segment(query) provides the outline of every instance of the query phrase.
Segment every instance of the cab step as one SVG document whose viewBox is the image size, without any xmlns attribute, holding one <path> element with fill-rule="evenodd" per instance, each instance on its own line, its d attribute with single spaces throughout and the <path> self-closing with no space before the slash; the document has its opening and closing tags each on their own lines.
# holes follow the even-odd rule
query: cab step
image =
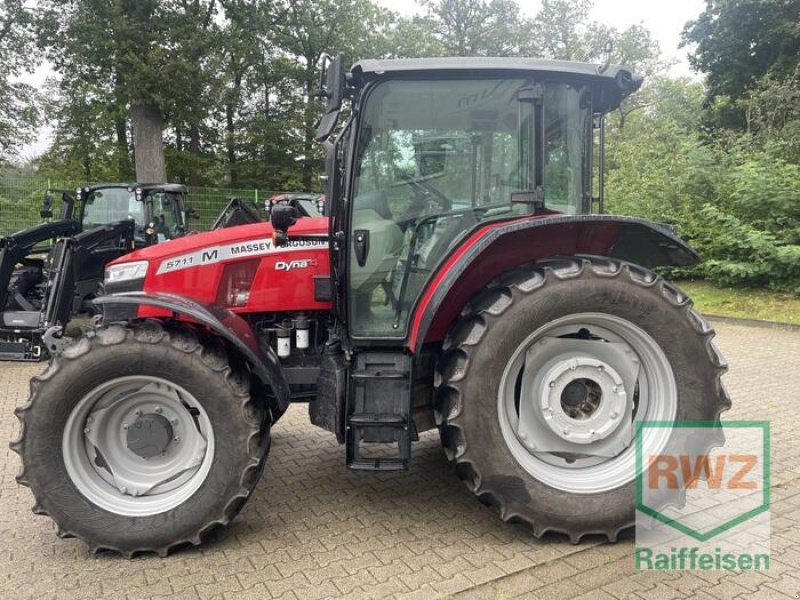
<svg viewBox="0 0 800 600">
<path fill-rule="evenodd" d="M 378 471 L 392 471 L 409 469 L 412 439 L 417 438 L 411 412 L 412 368 L 411 358 L 403 353 L 385 352 L 362 352 L 355 357 L 355 368 L 349 373 L 348 398 L 348 413 L 345 438 L 347 466 L 353 470 Z M 374 445 L 384 445 L 381 449 L 385 453 L 385 445 L 396 444 L 395 456 L 374 456 Z"/>
</svg>

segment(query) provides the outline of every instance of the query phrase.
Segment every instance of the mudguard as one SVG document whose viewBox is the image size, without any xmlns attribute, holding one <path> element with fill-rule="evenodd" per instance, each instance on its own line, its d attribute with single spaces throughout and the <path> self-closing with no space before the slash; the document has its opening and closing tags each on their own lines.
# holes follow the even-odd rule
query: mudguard
<svg viewBox="0 0 800 600">
<path fill-rule="evenodd" d="M 595 255 L 624 260 L 647 268 L 692 266 L 700 261 L 699 255 L 673 233 L 669 227 L 632 217 L 605 215 L 560 215 L 496 224 L 487 224 L 474 232 L 443 261 L 421 295 L 411 317 L 407 348 L 418 353 L 424 342 L 442 340 L 449 325 L 469 299 L 501 274 L 529 262 L 555 256 Z"/>
<path fill-rule="evenodd" d="M 274 392 L 276 403 L 273 419 L 275 422 L 290 404 L 290 390 L 275 352 L 269 346 L 261 347 L 249 324 L 241 317 L 219 305 L 201 303 L 185 297 L 166 293 L 127 292 L 113 295 L 102 296 L 94 300 L 95 305 L 145 305 L 167 310 L 177 315 L 187 317 L 206 326 L 228 342 L 247 360 L 256 376 Z"/>
</svg>

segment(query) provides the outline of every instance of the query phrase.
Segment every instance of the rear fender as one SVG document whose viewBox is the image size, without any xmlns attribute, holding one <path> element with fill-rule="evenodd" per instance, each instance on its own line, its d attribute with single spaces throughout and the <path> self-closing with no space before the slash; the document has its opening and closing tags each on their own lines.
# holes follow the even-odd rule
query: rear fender
<svg viewBox="0 0 800 600">
<path fill-rule="evenodd" d="M 413 312 L 407 345 L 410 350 L 418 353 L 424 343 L 443 340 L 447 330 L 468 300 L 498 276 L 526 263 L 554 256 L 594 255 L 624 260 L 646 268 L 691 266 L 699 262 L 700 256 L 668 228 L 637 218 L 605 215 L 560 216 L 500 224 L 489 224 L 476 231 L 460 244 L 439 267 L 427 286 Z"/>
<path fill-rule="evenodd" d="M 230 344 L 248 363 L 259 380 L 271 389 L 277 399 L 273 408 L 273 423 L 284 413 L 290 402 L 290 391 L 278 359 L 274 351 L 269 346 L 261 346 L 249 325 L 243 318 L 221 306 L 213 304 L 204 304 L 182 296 L 164 293 L 129 292 L 114 295 L 102 296 L 94 300 L 95 305 L 146 305 L 169 311 L 175 315 L 186 317 L 207 327 Z"/>
</svg>

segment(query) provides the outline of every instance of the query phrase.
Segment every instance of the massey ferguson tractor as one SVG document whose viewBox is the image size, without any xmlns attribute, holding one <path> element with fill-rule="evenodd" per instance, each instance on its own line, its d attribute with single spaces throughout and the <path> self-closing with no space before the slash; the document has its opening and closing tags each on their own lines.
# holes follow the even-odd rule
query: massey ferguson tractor
<svg viewBox="0 0 800 600">
<path fill-rule="evenodd" d="M 363 60 L 346 72 L 340 57 L 326 61 L 320 94 L 327 103 L 316 134 L 327 150 L 325 216 L 305 216 L 291 201 L 273 206 L 270 221 L 189 236 L 126 255 L 105 270 L 102 324 L 63 350 L 31 384 L 31 397 L 17 412 L 22 430 L 11 446 L 23 459 L 18 482 L 32 489 L 36 513 L 50 515 L 62 537 L 80 537 L 94 550 L 166 554 L 183 544 L 199 544 L 208 531 L 230 522 L 250 497 L 265 467 L 272 427 L 293 401 L 307 401 L 311 422 L 337 436 L 348 469 L 381 472 L 410 468 L 413 443 L 423 431 L 436 429 L 456 473 L 478 498 L 497 507 L 502 519 L 529 522 L 535 535 L 560 531 L 576 543 L 586 534 L 602 534 L 611 540 L 634 523 L 637 426 L 643 422 L 703 421 L 714 425 L 730 403 L 719 380 L 727 367 L 712 342 L 713 332 L 686 296 L 652 269 L 695 264 L 699 256 L 667 228 L 635 218 L 593 213 L 593 179 L 597 179 L 601 119 L 640 86 L 641 79 L 622 66 L 514 59 Z M 648 455 L 675 450 L 674 428 L 649 429 L 638 441 Z M 717 426 L 707 439 L 690 439 L 701 451 L 720 441 Z"/>
</svg>

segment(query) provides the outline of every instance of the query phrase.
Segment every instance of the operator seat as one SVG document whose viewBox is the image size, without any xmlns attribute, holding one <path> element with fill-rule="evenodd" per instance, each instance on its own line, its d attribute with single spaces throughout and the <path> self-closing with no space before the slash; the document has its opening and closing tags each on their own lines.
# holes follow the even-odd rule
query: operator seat
<svg viewBox="0 0 800 600">
<path fill-rule="evenodd" d="M 404 236 L 400 227 L 393 220 L 385 193 L 381 191 L 374 191 L 358 196 L 354 199 L 353 222 L 353 230 L 367 230 L 369 234 L 369 250 L 365 264 L 361 267 L 353 255 L 351 262 L 351 284 L 356 295 L 369 295 L 379 285 L 387 279 L 387 275 L 392 272 L 396 265 L 402 249 Z"/>
</svg>

